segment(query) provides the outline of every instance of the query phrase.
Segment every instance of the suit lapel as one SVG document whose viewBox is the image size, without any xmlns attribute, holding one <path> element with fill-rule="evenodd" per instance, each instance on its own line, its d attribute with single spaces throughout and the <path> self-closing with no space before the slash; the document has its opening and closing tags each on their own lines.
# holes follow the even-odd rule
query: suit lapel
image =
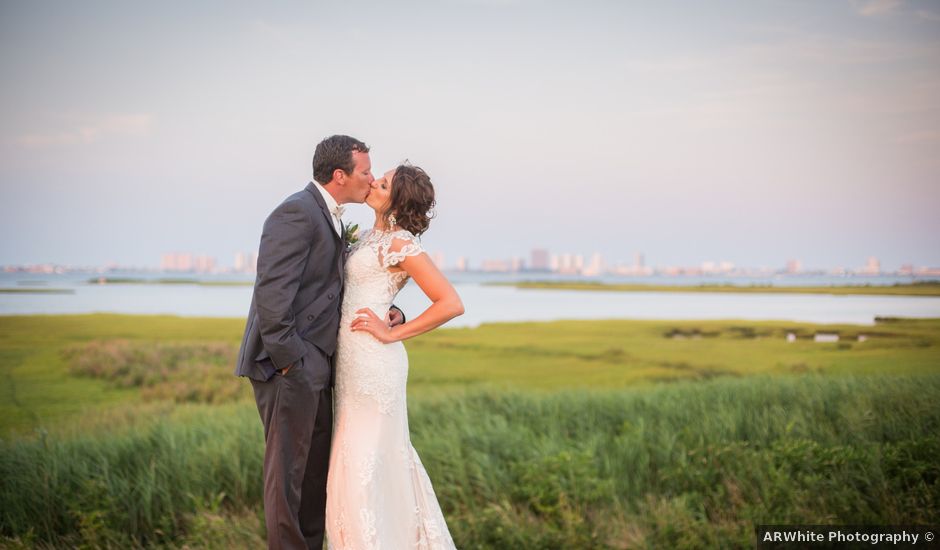
<svg viewBox="0 0 940 550">
<path fill-rule="evenodd" d="M 319 190 L 313 187 L 320 184 L 311 181 L 306 187 L 306 189 L 314 198 L 320 209 L 327 221 L 330 232 L 336 240 L 340 241 L 343 239 L 336 233 L 332 214 L 327 207 L 325 202 Z"/>
<path fill-rule="evenodd" d="M 345 261 L 347 253 L 347 246 L 344 240 L 338 249 L 337 260 L 336 264 L 340 277 L 341 284 L 344 284 L 345 274 Z"/>
<path fill-rule="evenodd" d="M 341 235 L 337 235 L 333 221 L 333 216 L 327 207 L 324 199 L 319 190 L 313 187 L 320 184 L 311 181 L 305 188 L 313 197 L 327 221 L 329 233 L 334 237 L 336 246 L 334 250 L 337 257 L 336 262 L 336 268 L 338 272 L 341 286 L 341 289 L 345 277 L 343 259 L 345 251 L 345 243 Z"/>
</svg>

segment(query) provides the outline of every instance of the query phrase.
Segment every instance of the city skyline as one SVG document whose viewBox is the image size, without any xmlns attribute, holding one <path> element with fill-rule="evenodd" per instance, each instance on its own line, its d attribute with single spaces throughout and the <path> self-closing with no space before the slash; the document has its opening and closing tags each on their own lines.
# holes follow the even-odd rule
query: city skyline
<svg viewBox="0 0 940 550">
<path fill-rule="evenodd" d="M 526 258 L 519 255 L 501 258 L 482 258 L 474 259 L 464 255 L 450 256 L 441 251 L 427 250 L 438 269 L 451 272 L 530 273 L 549 273 L 580 276 L 617 275 L 627 277 L 716 275 L 755 276 L 771 274 L 800 275 L 890 275 L 936 277 L 940 275 L 940 267 L 907 263 L 896 266 L 884 266 L 877 256 L 868 256 L 863 264 L 831 266 L 805 266 L 801 259 L 791 258 L 776 265 L 747 266 L 724 260 L 710 260 L 674 265 L 651 264 L 646 262 L 646 253 L 634 252 L 632 262 L 617 260 L 610 261 L 597 251 L 589 255 L 567 252 L 555 253 L 545 248 L 532 248 Z M 164 253 L 160 256 L 159 267 L 152 265 L 69 265 L 52 263 L 38 264 L 0 264 L 0 269 L 9 272 L 22 271 L 31 272 L 132 270 L 187 273 L 256 273 L 257 251 L 237 251 L 231 264 L 206 254 L 176 251 Z"/>
<path fill-rule="evenodd" d="M 6 83 L 0 93 L 0 233 L 0 264 L 150 265 L 166 251 L 183 250 L 229 261 L 236 251 L 256 248 L 264 219 L 279 202 L 308 183 L 315 143 L 334 132 L 354 135 L 369 144 L 376 175 L 406 159 L 428 170 L 437 191 L 436 217 L 423 239 L 429 250 L 479 259 L 510 259 L 535 246 L 628 262 L 641 250 L 651 265 L 685 265 L 710 261 L 773 267 L 795 258 L 812 267 L 859 266 L 874 254 L 884 266 L 940 266 L 940 215 L 940 7 L 926 0 L 837 0 L 829 3 L 724 1 L 705 5 L 674 1 L 636 5 L 593 1 L 575 4 L 536 0 L 424 0 L 398 3 L 283 3 L 269 7 L 209 1 L 182 6 L 112 2 L 3 3 L 0 7 L 0 67 Z M 364 206 L 351 205 L 345 221 L 371 227 L 373 214 Z"/>
</svg>

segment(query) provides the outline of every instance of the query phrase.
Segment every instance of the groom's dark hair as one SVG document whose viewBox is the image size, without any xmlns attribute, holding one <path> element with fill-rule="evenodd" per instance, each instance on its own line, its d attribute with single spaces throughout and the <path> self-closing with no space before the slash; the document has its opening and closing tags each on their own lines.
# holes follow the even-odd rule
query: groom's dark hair
<svg viewBox="0 0 940 550">
<path fill-rule="evenodd" d="M 354 170 L 353 151 L 368 153 L 369 149 L 365 143 L 352 137 L 344 135 L 333 135 L 323 140 L 317 146 L 313 158 L 313 179 L 322 185 L 331 182 L 335 169 L 341 169 L 348 174 Z"/>
</svg>

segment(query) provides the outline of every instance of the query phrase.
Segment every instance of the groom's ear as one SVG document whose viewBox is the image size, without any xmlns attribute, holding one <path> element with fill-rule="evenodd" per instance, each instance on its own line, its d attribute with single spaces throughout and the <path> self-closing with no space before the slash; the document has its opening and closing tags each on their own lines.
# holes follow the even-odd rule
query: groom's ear
<svg viewBox="0 0 940 550">
<path fill-rule="evenodd" d="M 337 183 L 344 184 L 345 182 L 346 173 L 342 169 L 338 168 L 333 171 L 332 176 L 332 181 Z"/>
</svg>

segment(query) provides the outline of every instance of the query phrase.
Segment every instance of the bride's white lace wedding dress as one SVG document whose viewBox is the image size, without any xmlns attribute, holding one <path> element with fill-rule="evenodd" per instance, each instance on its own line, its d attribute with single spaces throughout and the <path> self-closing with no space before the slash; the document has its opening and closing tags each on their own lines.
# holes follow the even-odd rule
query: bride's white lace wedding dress
<svg viewBox="0 0 940 550">
<path fill-rule="evenodd" d="M 364 549 L 450 549 L 455 548 L 428 476 L 410 440 L 406 401 L 408 358 L 402 342 L 383 344 L 366 332 L 352 332 L 349 327 L 359 309 L 369 307 L 381 318 L 409 277 L 404 271 L 392 272 L 387 270 L 407 257 L 423 252 L 414 235 L 406 231 L 387 232 L 371 231 L 361 237 L 347 258 L 345 286 L 337 351 L 334 396 L 334 431 L 328 475 L 326 521 L 328 545 L 331 550 Z"/>
</svg>

